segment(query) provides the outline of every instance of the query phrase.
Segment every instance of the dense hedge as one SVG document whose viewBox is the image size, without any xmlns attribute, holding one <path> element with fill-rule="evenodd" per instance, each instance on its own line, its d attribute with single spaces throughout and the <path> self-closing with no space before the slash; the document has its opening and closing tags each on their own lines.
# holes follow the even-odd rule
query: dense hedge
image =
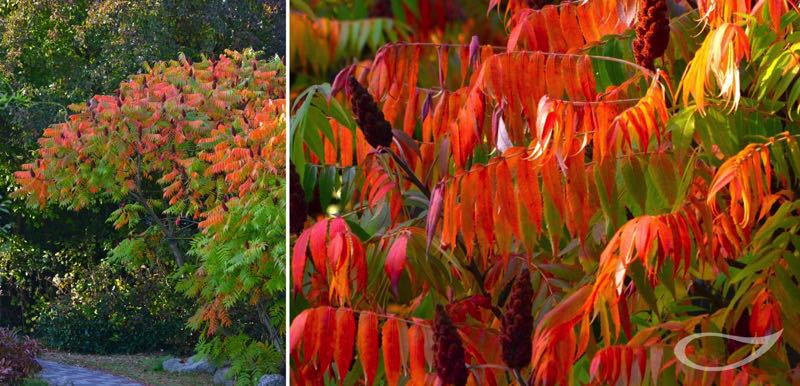
<svg viewBox="0 0 800 386">
<path fill-rule="evenodd" d="M 34 332 L 47 347 L 71 352 L 101 354 L 116 354 L 166 351 L 178 354 L 189 353 L 196 342 L 196 337 L 185 324 L 192 311 L 192 304 L 183 297 L 176 296 L 170 279 L 162 274 L 143 269 L 136 272 L 119 275 L 107 268 L 84 279 L 77 280 L 57 300 L 42 307 L 37 317 Z"/>
</svg>

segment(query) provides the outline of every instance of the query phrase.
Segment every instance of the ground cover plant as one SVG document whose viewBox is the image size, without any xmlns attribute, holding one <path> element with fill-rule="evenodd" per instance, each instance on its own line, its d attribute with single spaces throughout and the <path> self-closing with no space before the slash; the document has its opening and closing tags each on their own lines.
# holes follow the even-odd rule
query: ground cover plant
<svg viewBox="0 0 800 386">
<path fill-rule="evenodd" d="M 4 328 L 0 328 L 0 381 L 4 384 L 14 384 L 19 382 L 38 371 L 40 367 L 36 360 L 36 356 L 41 353 L 41 348 L 36 341 L 27 337 L 23 337 L 11 330 Z"/>
<path fill-rule="evenodd" d="M 797 328 L 800 269 L 800 188 L 800 80 L 800 14 L 794 1 L 708 1 L 690 2 L 595 0 L 556 3 L 484 1 L 487 20 L 500 17 L 507 33 L 501 45 L 472 36 L 470 22 L 426 41 L 388 42 L 371 55 L 365 51 L 350 52 L 329 82 L 302 88 L 292 102 L 291 139 L 292 318 L 290 340 L 293 384 L 467 384 L 596 385 L 619 384 L 795 384 L 800 382 L 800 332 Z M 753 362 L 724 371 L 705 372 L 676 357 L 674 349 L 681 339 L 699 331 L 757 338 L 781 333 L 775 345 Z M 692 363 L 714 367 L 738 361 L 753 353 L 755 346 L 714 337 L 689 341 L 684 353 Z M 334 6 L 370 9 L 386 2 L 357 1 L 305 3 L 312 11 Z M 316 70 L 299 67 L 301 78 Z M 444 1 L 457 9 L 462 1 Z"/>
</svg>

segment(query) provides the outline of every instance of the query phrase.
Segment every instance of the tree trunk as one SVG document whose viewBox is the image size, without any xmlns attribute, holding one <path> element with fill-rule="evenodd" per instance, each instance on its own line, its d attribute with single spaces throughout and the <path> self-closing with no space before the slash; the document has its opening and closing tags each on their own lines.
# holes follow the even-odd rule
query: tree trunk
<svg viewBox="0 0 800 386">
<path fill-rule="evenodd" d="M 269 341 L 280 353 L 285 353 L 284 348 L 284 340 L 281 336 L 279 330 L 273 327 L 270 321 L 270 318 L 268 310 L 270 306 L 264 302 L 258 302 L 257 305 L 257 310 L 259 315 L 259 319 L 262 325 L 266 328 Z M 283 299 L 283 296 L 278 296 L 279 299 Z"/>
<path fill-rule="evenodd" d="M 141 205 L 146 209 L 147 215 L 153 223 L 160 227 L 164 233 L 165 239 L 173 255 L 178 266 L 181 268 L 185 261 L 185 255 L 178 245 L 176 238 L 176 234 L 174 229 L 169 221 L 158 216 L 158 215 L 143 196 L 134 192 L 130 192 L 131 196 Z"/>
<path fill-rule="evenodd" d="M 174 238 L 168 236 L 166 240 L 169 247 L 177 263 L 178 267 L 182 267 L 185 260 L 183 252 L 178 245 Z"/>
</svg>

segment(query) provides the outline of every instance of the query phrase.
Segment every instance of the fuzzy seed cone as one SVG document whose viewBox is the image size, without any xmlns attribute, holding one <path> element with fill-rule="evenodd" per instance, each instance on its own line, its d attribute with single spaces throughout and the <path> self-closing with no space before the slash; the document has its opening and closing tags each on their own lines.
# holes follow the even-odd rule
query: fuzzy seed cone
<svg viewBox="0 0 800 386">
<path fill-rule="evenodd" d="M 536 9 L 540 9 L 544 7 L 545 5 L 554 4 L 557 2 L 553 0 L 526 0 L 526 4 L 529 8 Z"/>
<path fill-rule="evenodd" d="M 666 0 L 641 0 L 636 29 L 636 37 L 633 43 L 634 56 L 638 64 L 651 70 L 655 69 L 654 62 L 656 58 L 663 56 L 669 41 L 669 24 L 668 9 Z"/>
<path fill-rule="evenodd" d="M 391 0 L 376 0 L 373 5 L 368 12 L 369 16 L 373 18 L 378 18 L 382 17 L 387 18 L 393 18 L 393 13 Z"/>
<path fill-rule="evenodd" d="M 434 365 L 438 378 L 445 384 L 459 386 L 465 386 L 468 376 L 468 371 L 465 364 L 465 355 L 463 345 L 456 329 L 446 312 L 443 306 L 438 305 L 436 311 L 433 328 L 434 328 Z"/>
<path fill-rule="evenodd" d="M 372 97 L 366 89 L 352 76 L 348 78 L 348 86 L 350 93 L 350 99 L 353 110 L 356 116 L 356 120 L 366 139 L 369 144 L 376 148 L 380 146 L 387 147 L 391 145 L 393 136 L 391 126 L 385 119 L 383 112 L 380 110 Z"/>
<path fill-rule="evenodd" d="M 531 336 L 533 331 L 532 303 L 533 299 L 533 290 L 528 270 L 526 269 L 518 275 L 513 285 L 502 322 L 501 339 L 503 360 L 511 369 L 520 369 L 527 366 L 531 362 L 532 348 Z"/>
<path fill-rule="evenodd" d="M 303 190 L 299 175 L 296 171 L 293 163 L 290 163 L 289 173 L 290 205 L 290 233 L 297 234 L 301 232 L 308 214 L 308 206 L 305 200 L 305 194 Z"/>
</svg>

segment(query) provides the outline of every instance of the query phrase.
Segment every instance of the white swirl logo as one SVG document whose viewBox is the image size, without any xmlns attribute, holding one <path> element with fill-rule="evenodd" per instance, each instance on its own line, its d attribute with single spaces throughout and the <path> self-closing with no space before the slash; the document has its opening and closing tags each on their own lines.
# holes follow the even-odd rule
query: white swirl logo
<svg viewBox="0 0 800 386">
<path fill-rule="evenodd" d="M 675 356 L 684 364 L 695 369 L 706 371 L 724 371 L 740 367 L 749 363 L 755 360 L 764 354 L 775 344 L 782 334 L 783 328 L 777 332 L 770 335 L 759 337 L 747 337 L 730 335 L 710 332 L 693 334 L 685 337 L 678 342 L 674 349 Z M 687 357 L 686 352 L 687 345 L 692 341 L 704 337 L 717 337 L 734 340 L 743 343 L 756 345 L 757 344 L 761 345 L 760 347 L 745 358 L 734 363 L 723 366 L 703 366 L 698 364 Z"/>
</svg>

